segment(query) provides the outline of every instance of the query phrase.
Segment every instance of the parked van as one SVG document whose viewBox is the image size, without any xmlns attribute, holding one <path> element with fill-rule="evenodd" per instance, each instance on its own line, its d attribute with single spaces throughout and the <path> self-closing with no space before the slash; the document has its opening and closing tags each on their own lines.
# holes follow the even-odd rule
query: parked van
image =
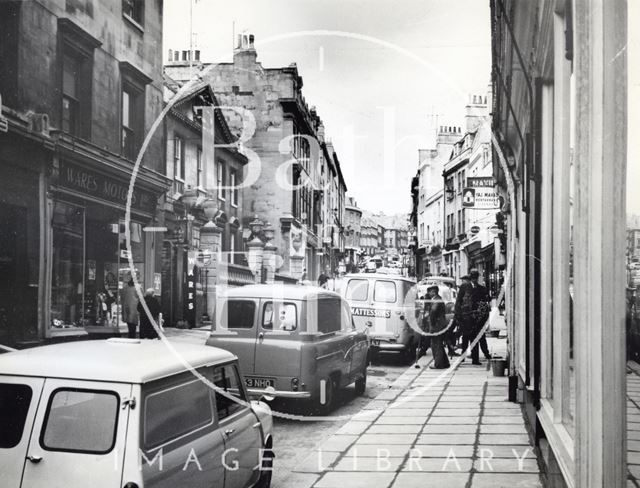
<svg viewBox="0 0 640 488">
<path fill-rule="evenodd" d="M 272 444 L 272 419 L 269 407 L 262 403 L 248 401 L 236 357 L 229 352 L 203 345 L 172 343 L 172 352 L 161 340 L 109 339 L 105 341 L 86 341 L 47 346 L 0 355 L 0 471 L 4 488 L 90 487 L 95 488 L 251 487 L 268 488 L 271 480 Z M 207 381 L 200 380 L 184 365 L 188 365 Z"/>
<path fill-rule="evenodd" d="M 340 292 L 350 305 L 356 328 L 366 327 L 369 331 L 370 346 L 372 357 L 379 352 L 397 352 L 402 354 L 408 362 L 412 360 L 420 338 L 420 333 L 416 330 L 418 311 L 416 307 L 416 294 L 415 281 L 409 278 L 395 275 L 369 274 L 347 274 L 342 281 Z"/>
<path fill-rule="evenodd" d="M 354 382 L 359 395 L 365 391 L 368 346 L 364 326 L 357 330 L 348 305 L 337 293 L 321 288 L 309 286 L 274 284 L 270 285 L 252 285 L 229 289 L 218 303 L 216 321 L 207 344 L 228 350 L 237 355 L 249 391 L 255 394 L 267 393 L 279 397 L 311 401 L 318 409 L 328 413 L 333 407 L 336 390 Z"/>
</svg>

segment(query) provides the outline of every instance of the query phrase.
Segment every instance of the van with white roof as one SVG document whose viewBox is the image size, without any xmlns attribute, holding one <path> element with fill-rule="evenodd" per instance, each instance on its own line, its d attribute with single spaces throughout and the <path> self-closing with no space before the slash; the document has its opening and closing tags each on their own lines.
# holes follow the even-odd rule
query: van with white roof
<svg viewBox="0 0 640 488">
<path fill-rule="evenodd" d="M 3 488 L 71 488 L 75 487 L 118 488 L 219 487 L 223 488 L 270 487 L 272 455 L 272 413 L 266 404 L 249 401 L 235 356 L 227 351 L 202 345 L 163 342 L 155 340 L 110 339 L 105 341 L 86 341 L 39 347 L 0 355 L 0 469 Z"/>
</svg>

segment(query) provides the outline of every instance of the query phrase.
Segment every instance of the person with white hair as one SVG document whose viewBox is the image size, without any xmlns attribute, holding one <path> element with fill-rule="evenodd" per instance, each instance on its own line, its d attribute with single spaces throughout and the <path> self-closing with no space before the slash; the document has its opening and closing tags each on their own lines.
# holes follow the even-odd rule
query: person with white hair
<svg viewBox="0 0 640 488">
<path fill-rule="evenodd" d="M 140 319 L 140 339 L 159 339 L 159 336 L 150 318 L 151 316 L 159 328 L 159 317 L 161 310 L 160 302 L 156 299 L 154 288 L 149 288 L 145 291 L 144 300 L 138 304 L 138 311 Z M 145 303 L 150 313 L 149 315 L 144 308 L 143 303 Z"/>
</svg>

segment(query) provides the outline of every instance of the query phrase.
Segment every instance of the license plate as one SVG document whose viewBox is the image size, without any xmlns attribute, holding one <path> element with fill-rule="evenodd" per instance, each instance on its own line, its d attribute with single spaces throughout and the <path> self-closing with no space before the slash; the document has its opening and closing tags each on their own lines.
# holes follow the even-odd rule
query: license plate
<svg viewBox="0 0 640 488">
<path fill-rule="evenodd" d="M 259 388 L 263 389 L 269 387 L 275 387 L 275 380 L 272 378 L 247 377 L 245 378 L 245 383 L 248 388 Z"/>
</svg>

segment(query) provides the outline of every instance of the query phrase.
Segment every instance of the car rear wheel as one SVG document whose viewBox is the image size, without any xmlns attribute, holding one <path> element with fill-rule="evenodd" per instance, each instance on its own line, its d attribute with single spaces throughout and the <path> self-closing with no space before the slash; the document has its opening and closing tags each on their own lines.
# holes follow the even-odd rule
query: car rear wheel
<svg viewBox="0 0 640 488">
<path fill-rule="evenodd" d="M 355 383 L 355 390 L 357 395 L 360 396 L 364 394 L 366 390 L 367 374 L 365 369 L 362 376 L 357 379 Z"/>
</svg>

